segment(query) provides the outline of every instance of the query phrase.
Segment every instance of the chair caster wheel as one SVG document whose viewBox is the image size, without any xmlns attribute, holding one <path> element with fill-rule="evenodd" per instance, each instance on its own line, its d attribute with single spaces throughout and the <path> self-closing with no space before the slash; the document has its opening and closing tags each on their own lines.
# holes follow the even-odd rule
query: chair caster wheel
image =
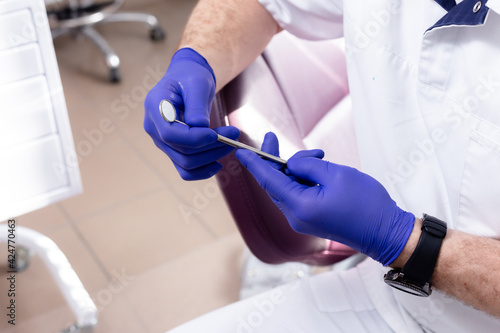
<svg viewBox="0 0 500 333">
<path fill-rule="evenodd" d="M 29 266 L 31 255 L 30 251 L 26 248 L 20 246 L 16 248 L 15 257 L 15 266 L 17 271 L 19 272 L 24 270 Z"/>
<path fill-rule="evenodd" d="M 111 69 L 110 70 L 110 77 L 109 77 L 111 82 L 116 83 L 120 82 L 121 81 L 121 77 L 120 70 L 117 68 L 113 68 Z"/>
<path fill-rule="evenodd" d="M 156 27 L 151 30 L 150 31 L 150 39 L 153 41 L 161 41 L 165 39 L 166 35 L 165 31 L 160 27 Z"/>
</svg>

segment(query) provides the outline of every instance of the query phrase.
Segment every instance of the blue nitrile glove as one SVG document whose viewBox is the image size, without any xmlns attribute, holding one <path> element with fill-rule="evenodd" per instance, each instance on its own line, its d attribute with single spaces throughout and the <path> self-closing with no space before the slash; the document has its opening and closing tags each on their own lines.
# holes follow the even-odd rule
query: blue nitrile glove
<svg viewBox="0 0 500 333">
<path fill-rule="evenodd" d="M 240 134 L 237 128 L 230 126 L 219 127 L 213 130 L 208 128 L 211 108 L 216 86 L 215 77 L 213 71 L 206 60 L 194 50 L 189 48 L 183 48 L 176 52 L 164 77 L 149 92 L 144 102 L 145 109 L 144 128 L 158 147 L 170 157 L 181 177 L 186 180 L 192 180 L 205 179 L 211 177 L 221 169 L 221 165 L 217 160 L 232 152 L 234 148 L 217 141 L 217 133 L 236 140 Z M 169 123 L 162 118 L 159 109 L 159 103 L 164 99 L 171 101 L 175 107 L 179 115 L 183 114 L 183 120 L 190 127 L 177 123 Z"/>
<path fill-rule="evenodd" d="M 353 168 L 332 163 L 322 160 L 324 153 L 320 150 L 300 151 L 287 161 L 287 175 L 280 171 L 278 166 L 274 163 L 264 160 L 251 151 L 239 149 L 235 155 L 268 193 L 284 214 L 292 227 L 296 232 L 317 236 L 339 242 L 369 256 L 385 265 L 389 264 L 397 258 L 403 249 L 412 231 L 415 219 L 414 215 L 399 208 L 382 185 L 375 179 Z M 279 156 L 277 137 L 272 133 L 267 133 L 261 150 Z M 304 185 L 302 181 L 307 181 L 310 185 Z"/>
</svg>

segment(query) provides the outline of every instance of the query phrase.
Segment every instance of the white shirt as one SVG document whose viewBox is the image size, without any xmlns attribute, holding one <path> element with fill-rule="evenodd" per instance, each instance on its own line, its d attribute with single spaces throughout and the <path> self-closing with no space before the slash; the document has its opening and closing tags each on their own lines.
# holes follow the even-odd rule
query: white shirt
<svg viewBox="0 0 500 333">
<path fill-rule="evenodd" d="M 400 207 L 416 214 L 428 213 L 447 221 L 448 227 L 470 233 L 492 237 L 500 237 L 500 37 L 500 0 L 464 0 L 454 7 L 446 7 L 453 0 L 329 0 L 259 0 L 283 28 L 300 37 L 311 39 L 330 39 L 345 36 L 347 66 L 362 170 L 379 180 L 383 184 Z M 395 317 L 395 308 L 406 310 L 421 326 L 440 332 L 468 332 L 474 329 L 484 332 L 500 332 L 500 322 L 447 297 L 437 291 L 428 299 L 410 296 L 385 286 L 382 280 L 383 272 L 379 265 L 373 263 L 371 271 L 366 271 L 366 284 L 373 301 L 378 304 L 381 313 L 397 332 L 402 332 Z M 392 307 L 384 303 L 384 296 L 392 292 L 400 303 Z"/>
</svg>

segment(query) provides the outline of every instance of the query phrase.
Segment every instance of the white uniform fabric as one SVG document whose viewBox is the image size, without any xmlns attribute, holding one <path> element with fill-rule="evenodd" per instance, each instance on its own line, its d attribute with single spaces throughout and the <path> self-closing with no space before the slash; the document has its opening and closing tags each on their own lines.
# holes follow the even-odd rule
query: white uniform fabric
<svg viewBox="0 0 500 333">
<path fill-rule="evenodd" d="M 399 206 L 418 215 L 425 212 L 447 221 L 450 228 L 490 237 L 500 237 L 500 223 L 497 212 L 500 192 L 500 65 L 498 59 L 500 44 L 495 32 L 500 30 L 500 0 L 464 0 L 448 12 L 444 8 L 450 1 L 418 0 L 322 0 L 312 1 L 290 0 L 259 0 L 282 27 L 298 36 L 314 39 L 345 37 L 348 77 L 354 112 L 356 132 L 363 171 L 378 179 L 388 190 Z M 373 302 L 382 303 L 378 309 L 388 323 L 394 321 L 397 314 L 384 310 L 382 299 L 394 297 L 423 327 L 436 332 L 470 332 L 474 329 L 487 332 L 500 332 L 500 321 L 437 293 L 426 299 L 414 297 L 385 287 L 382 278 L 384 270 L 375 262 L 362 278 Z"/>
<path fill-rule="evenodd" d="M 194 332 L 219 333 L 276 333 L 305 332 L 318 333 L 322 332 L 335 333 L 389 333 L 394 331 L 379 314 L 373 303 L 366 296 L 367 291 L 361 280 L 364 266 L 363 262 L 359 267 L 351 270 L 321 274 L 308 279 L 295 282 L 274 289 L 246 300 L 235 303 L 205 315 L 169 331 L 169 333 L 190 333 Z M 396 302 L 393 298 L 388 305 L 395 311 L 399 312 L 399 333 L 411 332 L 406 327 L 412 327 L 416 329 L 416 325 L 405 314 L 403 310 L 397 307 Z M 407 323 L 403 323 L 404 318 L 409 319 Z"/>
<path fill-rule="evenodd" d="M 500 0 L 464 0 L 448 12 L 444 8 L 450 1 L 444 0 L 332 0 L 259 0 L 283 28 L 300 37 L 312 39 L 345 38 L 347 64 L 362 170 L 379 180 L 387 189 L 399 206 L 418 215 L 425 212 L 447 221 L 449 228 L 490 237 L 500 237 L 500 223 L 497 212 L 500 201 L 500 65 L 499 56 Z M 204 317 L 172 332 L 391 332 L 500 332 L 500 321 L 435 291 L 429 298 L 418 298 L 385 286 L 382 275 L 388 270 L 370 259 L 356 268 L 344 273 L 330 272 L 303 282 L 285 302 L 276 307 L 276 314 L 265 318 L 258 326 L 239 327 L 237 320 L 254 309 L 253 300 L 237 303 Z M 271 297 L 269 292 L 259 297 Z"/>
</svg>

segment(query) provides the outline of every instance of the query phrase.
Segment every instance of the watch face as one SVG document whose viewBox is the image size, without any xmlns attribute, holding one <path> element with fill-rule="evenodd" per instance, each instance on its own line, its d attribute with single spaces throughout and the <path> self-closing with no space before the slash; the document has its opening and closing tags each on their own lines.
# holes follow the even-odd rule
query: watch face
<svg viewBox="0 0 500 333">
<path fill-rule="evenodd" d="M 426 288 L 427 285 L 423 287 L 419 287 L 412 284 L 403 282 L 386 280 L 385 282 L 391 286 L 395 288 L 413 295 L 423 297 L 427 297 L 429 296 L 431 292 L 430 288 Z"/>
<path fill-rule="evenodd" d="M 385 283 L 397 289 L 408 293 L 414 295 L 424 297 L 428 297 L 432 291 L 429 283 L 427 283 L 423 286 L 420 286 L 405 279 L 404 275 L 401 271 L 397 270 L 391 270 L 384 275 L 384 279 Z"/>
</svg>

